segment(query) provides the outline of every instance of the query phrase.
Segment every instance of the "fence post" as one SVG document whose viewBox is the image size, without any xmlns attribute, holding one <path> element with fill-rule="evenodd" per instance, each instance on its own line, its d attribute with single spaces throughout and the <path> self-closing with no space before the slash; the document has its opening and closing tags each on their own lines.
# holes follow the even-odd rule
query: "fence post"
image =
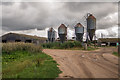
<svg viewBox="0 0 120 80">
<path fill-rule="evenodd" d="M 118 53 L 120 56 L 120 43 L 118 46 Z"/>
<path fill-rule="evenodd" d="M 87 43 L 84 43 L 84 50 L 87 50 Z"/>
</svg>

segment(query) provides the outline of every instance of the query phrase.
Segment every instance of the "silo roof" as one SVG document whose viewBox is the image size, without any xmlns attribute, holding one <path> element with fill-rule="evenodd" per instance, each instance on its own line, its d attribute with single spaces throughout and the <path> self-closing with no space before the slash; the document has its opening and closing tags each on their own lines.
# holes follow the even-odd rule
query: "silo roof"
<svg viewBox="0 0 120 80">
<path fill-rule="evenodd" d="M 50 27 L 48 31 L 53 32 L 51 31 L 55 31 L 51 26 L 51 29 Z"/>
<path fill-rule="evenodd" d="M 88 17 L 89 18 L 96 19 L 91 13 Z"/>
<path fill-rule="evenodd" d="M 62 23 L 59 27 L 59 28 L 62 27 L 67 27 L 63 24 Z"/>
<path fill-rule="evenodd" d="M 81 23 L 77 23 L 75 27 L 83 27 L 83 25 Z"/>
</svg>

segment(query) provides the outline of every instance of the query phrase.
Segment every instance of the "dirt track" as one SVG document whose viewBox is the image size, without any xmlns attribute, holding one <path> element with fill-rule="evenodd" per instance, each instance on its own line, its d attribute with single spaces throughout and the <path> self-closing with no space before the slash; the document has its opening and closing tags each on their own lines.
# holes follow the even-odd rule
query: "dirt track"
<svg viewBox="0 0 120 80">
<path fill-rule="evenodd" d="M 67 50 L 51 49 L 44 49 L 43 51 L 47 54 L 51 56 L 56 60 L 58 64 L 60 64 L 59 68 L 60 68 L 61 71 L 64 71 L 58 76 L 61 78 L 65 77 L 80 78 L 118 78 L 118 57 L 115 56 L 111 54 L 112 52 L 118 50 L 114 48 L 100 48 L 100 49 L 93 51 L 74 50 Z"/>
</svg>

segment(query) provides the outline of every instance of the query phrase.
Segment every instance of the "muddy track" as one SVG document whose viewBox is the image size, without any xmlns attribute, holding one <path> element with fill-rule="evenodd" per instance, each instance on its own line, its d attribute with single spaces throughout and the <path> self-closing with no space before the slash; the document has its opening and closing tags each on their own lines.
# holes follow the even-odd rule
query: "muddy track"
<svg viewBox="0 0 120 80">
<path fill-rule="evenodd" d="M 61 78 L 118 78 L 118 57 L 115 56 L 111 54 L 113 52 L 118 50 L 115 48 L 100 48 L 100 49 L 93 51 L 74 50 L 67 50 L 51 49 L 44 49 L 43 51 L 47 54 L 53 57 L 53 59 L 57 61 L 58 65 L 59 64 L 61 65 L 57 67 L 59 67 L 61 71 L 64 71 L 58 76 Z"/>
</svg>

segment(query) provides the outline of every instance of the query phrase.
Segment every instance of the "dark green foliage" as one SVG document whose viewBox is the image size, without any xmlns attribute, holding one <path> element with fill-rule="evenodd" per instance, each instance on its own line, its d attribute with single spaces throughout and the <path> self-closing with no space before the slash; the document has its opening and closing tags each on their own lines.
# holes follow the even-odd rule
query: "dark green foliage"
<svg viewBox="0 0 120 80">
<path fill-rule="evenodd" d="M 59 42 L 47 43 L 42 44 L 42 47 L 45 48 L 58 49 L 63 49 L 76 48 L 77 47 L 78 48 L 82 48 L 82 46 L 81 42 L 76 41 L 70 42 L 72 41 L 66 41 L 68 42 L 61 43 Z"/>
</svg>

